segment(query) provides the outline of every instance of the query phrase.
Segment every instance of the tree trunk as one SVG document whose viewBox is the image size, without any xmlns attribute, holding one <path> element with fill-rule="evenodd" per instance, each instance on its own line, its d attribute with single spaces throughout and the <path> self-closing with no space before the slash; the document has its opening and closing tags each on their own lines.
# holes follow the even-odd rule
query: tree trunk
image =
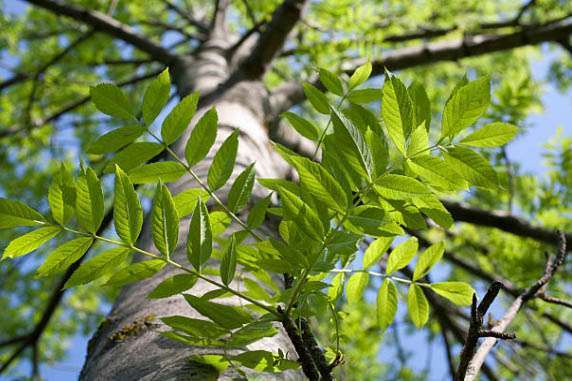
<svg viewBox="0 0 572 381">
<path fill-rule="evenodd" d="M 90 341 L 86 360 L 80 376 L 81 380 L 217 380 L 235 379 L 239 375 L 231 370 L 220 376 L 214 368 L 189 362 L 188 357 L 196 354 L 224 352 L 220 349 L 185 346 L 161 336 L 160 332 L 169 329 L 157 319 L 162 316 L 183 315 L 196 318 L 203 318 L 193 310 L 180 295 L 164 299 L 150 300 L 145 297 L 162 280 L 177 273 L 176 269 L 168 267 L 152 278 L 125 287 L 116 301 L 111 312 Z M 216 144 L 206 159 L 196 167 L 197 174 L 205 179 L 212 157 L 228 134 L 235 129 L 240 130 L 236 172 L 255 161 L 258 177 L 282 177 L 285 169 L 272 151 L 267 131 L 264 125 L 267 93 L 261 82 L 241 82 L 229 89 L 215 89 L 229 74 L 228 65 L 221 53 L 224 41 L 210 41 L 202 48 L 196 59 L 178 63 L 171 69 L 179 95 L 184 95 L 191 91 L 212 94 L 207 101 L 201 103 L 194 121 L 211 107 L 215 105 L 219 118 L 219 127 Z M 280 331 L 279 335 L 259 341 L 248 348 L 255 349 L 264 349 L 276 352 L 278 348 L 293 356 L 295 352 L 284 332 Z M 189 217 L 181 220 L 179 244 L 173 258 L 181 263 L 187 263 L 185 246 L 188 233 Z M 174 195 L 185 189 L 199 186 L 190 177 L 186 176 L 169 186 Z M 259 375 L 262 379 L 283 380 L 301 379 L 300 373 L 291 371 L 280 374 L 269 374 Z M 146 223 L 140 244 L 143 248 L 153 251 L 149 224 Z M 200 280 L 189 292 L 200 296 L 214 287 Z M 131 335 L 120 341 L 114 340 L 113 334 L 128 327 L 136 328 Z M 191 129 L 174 148 L 184 158 L 184 145 Z M 229 185 L 216 193 L 225 201 Z M 231 304 L 240 304 L 239 298 L 227 298 L 222 301 Z M 240 284 L 236 283 L 231 286 L 240 289 Z M 255 189 L 255 193 L 261 194 L 262 189 Z"/>
</svg>

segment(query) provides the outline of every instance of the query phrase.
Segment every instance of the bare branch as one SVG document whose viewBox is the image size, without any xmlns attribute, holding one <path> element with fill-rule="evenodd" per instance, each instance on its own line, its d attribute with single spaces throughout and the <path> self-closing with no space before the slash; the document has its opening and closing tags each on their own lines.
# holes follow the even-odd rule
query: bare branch
<svg viewBox="0 0 572 381">
<path fill-rule="evenodd" d="M 210 30 L 211 36 L 225 36 L 227 32 L 226 24 L 226 20 L 228 8 L 230 4 L 229 0 L 215 0 L 215 4 L 214 11 L 213 15 L 211 19 Z"/>
<path fill-rule="evenodd" d="M 46 117 L 32 121 L 31 126 L 23 126 L 17 125 L 0 131 L 0 139 L 13 136 L 28 130 L 41 127 L 57 120 L 66 114 L 76 109 L 89 102 L 91 96 L 85 96 L 72 102 Z M 161 72 L 164 68 L 150 72 L 146 74 L 133 77 L 117 84 L 119 87 L 131 85 L 153 78 Z"/>
<path fill-rule="evenodd" d="M 29 3 L 47 10 L 55 14 L 72 18 L 90 26 L 98 32 L 106 33 L 130 44 L 153 57 L 156 60 L 166 64 L 172 63 L 177 57 L 158 44 L 145 37 L 138 34 L 132 28 L 101 12 L 88 10 L 72 5 L 64 4 L 51 0 L 24 0 Z"/>
<path fill-rule="evenodd" d="M 542 294 L 538 296 L 541 300 L 542 300 L 548 303 L 560 305 L 572 309 L 572 302 L 557 298 L 545 295 L 546 294 Z"/>
<path fill-rule="evenodd" d="M 202 22 L 192 17 L 192 15 L 179 7 L 170 0 L 162 0 L 166 7 L 168 9 L 172 10 L 191 25 L 198 29 L 202 33 L 206 35 L 209 31 L 209 27 Z"/>
<path fill-rule="evenodd" d="M 553 277 L 565 260 L 567 252 L 566 245 L 566 237 L 563 233 L 559 233 L 559 248 L 556 257 L 551 256 L 548 260 L 543 276 L 540 278 L 531 286 L 523 292 L 515 300 L 508 309 L 504 316 L 492 327 L 491 331 L 502 334 L 516 316 L 517 313 L 527 301 L 537 296 L 539 292 L 543 289 Z M 470 381 L 475 380 L 480 369 L 486 357 L 492 348 L 496 343 L 498 339 L 495 337 L 488 337 L 483 342 L 472 358 L 466 372 L 465 381 Z"/>
</svg>

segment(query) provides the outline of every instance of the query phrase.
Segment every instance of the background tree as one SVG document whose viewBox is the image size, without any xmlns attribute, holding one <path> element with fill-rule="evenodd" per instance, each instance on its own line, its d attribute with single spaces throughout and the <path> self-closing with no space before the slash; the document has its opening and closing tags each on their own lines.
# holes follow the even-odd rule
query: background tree
<svg viewBox="0 0 572 381">
<path fill-rule="evenodd" d="M 231 130 L 240 130 L 236 173 L 255 161 L 257 177 L 289 178 L 294 172 L 273 150 L 269 141 L 276 141 L 302 154 L 313 156 L 315 143 L 296 134 L 280 117 L 288 109 L 319 122 L 321 117 L 305 104 L 304 80 L 324 90 L 316 71 L 320 66 L 342 75 L 350 75 L 368 59 L 373 63 L 369 88 L 380 88 L 377 79 L 387 69 L 399 72 L 405 84 L 417 80 L 427 88 L 435 121 L 453 86 L 467 73 L 472 77 L 492 75 L 493 101 L 481 123 L 500 119 L 525 128 L 527 115 L 539 107 L 538 82 L 532 79 L 530 62 L 543 42 L 555 47 L 552 79 L 565 90 L 569 84 L 570 59 L 571 7 L 567 2 L 547 1 L 410 2 L 394 1 L 246 1 L 149 2 L 28 0 L 30 6 L 18 16 L 2 15 L 2 50 L 7 63 L 1 84 L 1 123 L 3 195 L 47 211 L 46 191 L 59 169 L 58 161 L 67 161 L 71 169 L 79 167 L 78 156 L 97 168 L 107 165 L 106 156 L 87 148 L 104 132 L 120 125 L 116 120 L 105 118 L 90 103 L 89 87 L 106 80 L 128 89 L 131 99 L 141 99 L 149 81 L 168 67 L 178 99 L 196 90 L 201 96 L 197 114 L 216 106 L 220 132 L 214 146 L 218 147 Z M 566 336 L 571 333 L 569 303 L 564 300 L 570 275 L 561 270 L 547 292 L 541 287 L 541 274 L 554 275 L 542 252 L 557 253 L 559 241 L 554 229 L 572 232 L 570 217 L 571 140 L 563 137 L 551 144 L 547 179 L 525 175 L 502 148 L 485 153 L 502 176 L 503 189 L 473 190 L 462 201 L 442 201 L 457 224 L 449 231 L 430 225 L 430 231 L 421 229 L 424 222 L 408 233 L 425 246 L 445 239 L 447 249 L 443 255 L 451 270 L 450 278 L 469 282 L 483 292 L 497 280 L 508 305 L 519 300 L 523 308 L 509 324 L 519 339 L 497 346 L 481 370 L 490 379 L 542 378 L 559 379 L 570 377 L 570 353 L 566 351 Z M 101 300 L 115 300 L 114 309 L 92 339 L 82 374 L 86 379 L 101 378 L 137 379 L 207 372 L 212 368 L 191 367 L 186 360 L 193 350 L 156 340 L 154 326 L 118 345 L 108 345 L 109 338 L 128 327 L 147 327 L 145 316 L 171 314 L 189 307 L 182 300 L 162 299 L 150 302 L 143 297 L 169 274 L 165 272 L 121 291 L 80 288 L 68 294 L 62 287 L 72 277 L 85 256 L 69 267 L 60 279 L 38 280 L 33 276 L 41 255 L 2 262 L 0 304 L 9 313 L 3 321 L 1 347 L 2 373 L 17 372 L 11 365 L 25 356 L 31 360 L 33 374 L 38 376 L 38 363 L 63 357 L 62 339 L 81 329 L 89 332 L 101 318 Z M 347 305 L 344 298 L 337 306 L 344 311 L 341 340 L 347 355 L 336 371 L 343 378 L 376 379 L 382 374 L 400 379 L 427 377 L 423 373 L 415 375 L 407 364 L 407 354 L 398 354 L 399 365 L 374 366 L 382 337 L 377 322 L 368 320 L 375 312 L 375 303 Z M 458 355 L 469 327 L 485 330 L 474 307 L 472 315 L 427 293 L 431 309 L 429 333 L 446 349 L 452 374 L 464 357 Z M 322 348 L 336 345 L 330 334 L 331 321 L 322 315 L 312 322 Z M 173 195 L 193 186 L 193 179 L 185 176 L 170 185 Z M 381 93 L 363 92 L 359 101 L 369 107 L 379 103 Z M 285 334 L 275 336 L 266 348 L 288 347 Z M 386 347 L 399 347 L 399 331 L 384 336 Z M 142 187 L 143 206 L 147 211 L 155 189 Z M 210 155 L 195 171 L 204 179 L 212 163 Z M 187 134 L 172 148 L 183 157 Z M 107 211 L 99 230 L 104 233 L 114 216 Z M 149 229 L 144 227 L 143 246 L 151 244 Z M 7 245 L 15 232 L 2 232 Z M 276 231 L 270 220 L 262 230 Z M 201 295 L 201 283 L 192 289 Z M 219 192 L 224 200 L 228 187 Z"/>
</svg>

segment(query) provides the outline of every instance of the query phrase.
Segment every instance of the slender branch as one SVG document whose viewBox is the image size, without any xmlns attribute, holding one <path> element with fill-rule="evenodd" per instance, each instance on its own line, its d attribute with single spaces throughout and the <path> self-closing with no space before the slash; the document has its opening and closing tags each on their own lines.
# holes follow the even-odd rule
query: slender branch
<svg viewBox="0 0 572 381">
<path fill-rule="evenodd" d="M 63 4 L 53 0 L 24 0 L 29 3 L 49 11 L 57 15 L 65 16 L 81 22 L 92 27 L 95 31 L 106 33 L 127 43 L 150 55 L 156 60 L 165 64 L 171 64 L 177 57 L 160 45 L 152 41 L 146 37 L 140 35 L 134 30 L 128 26 L 105 14 L 97 11 L 92 11 L 68 4 Z"/>
<path fill-rule="evenodd" d="M 451 379 L 453 379 L 455 372 L 455 368 L 451 347 L 451 345 L 447 336 L 447 326 L 441 323 L 441 321 L 440 320 L 441 332 L 441 336 L 442 336 L 447 360 L 449 372 Z"/>
<path fill-rule="evenodd" d="M 13 136 L 27 130 L 41 127 L 57 120 L 66 114 L 76 109 L 90 101 L 90 96 L 84 96 L 64 106 L 50 115 L 46 117 L 32 121 L 32 125 L 28 127 L 26 126 L 21 126 L 17 125 L 0 131 L 0 139 Z M 153 71 L 143 75 L 138 75 L 118 83 L 118 86 L 126 86 L 136 84 L 145 80 L 153 78 L 161 72 L 163 68 Z"/>
<path fill-rule="evenodd" d="M 571 16 L 569 15 L 556 21 L 548 21 L 540 25 L 523 25 L 520 30 L 510 33 L 494 35 L 481 34 L 456 40 L 446 41 L 401 48 L 388 53 L 383 58 L 372 62 L 373 68 L 372 75 L 379 75 L 384 73 L 385 68 L 396 71 L 446 61 L 457 61 L 463 58 L 477 56 L 514 49 L 520 47 L 540 44 L 546 42 L 558 42 L 572 34 L 572 22 L 566 20 Z M 293 106 L 305 100 L 303 89 L 301 83 L 293 82 L 278 87 L 271 95 L 271 102 L 274 108 L 273 115 L 276 117 Z M 364 64 L 361 59 L 345 64 L 345 73 L 352 73 L 358 65 Z M 281 101 L 276 100 L 272 101 L 273 96 L 279 96 Z M 316 85 L 318 80 L 312 80 Z"/>
<path fill-rule="evenodd" d="M 177 14 L 183 19 L 191 25 L 198 29 L 202 33 L 206 35 L 209 31 L 209 27 L 202 22 L 192 17 L 190 13 L 182 9 L 171 1 L 169 0 L 161 0 L 165 5 L 167 9 L 174 11 Z"/>
<path fill-rule="evenodd" d="M 548 303 L 560 305 L 572 309 L 572 302 L 564 300 L 559 298 L 548 296 L 544 294 L 541 294 L 537 296 L 542 300 Z"/>
<path fill-rule="evenodd" d="M 492 327 L 491 331 L 499 333 L 503 332 L 516 316 L 517 313 L 527 301 L 537 296 L 539 292 L 545 288 L 548 283 L 554 276 L 565 260 L 567 252 L 566 243 L 566 236 L 560 232 L 558 237 L 559 241 L 559 247 L 557 255 L 549 257 L 543 276 L 540 278 L 531 286 L 523 292 L 515 300 L 508 309 L 504 316 Z M 495 336 L 486 338 L 472 357 L 466 372 L 465 381 L 470 381 L 475 380 L 480 369 L 486 357 L 498 340 Z"/>
<path fill-rule="evenodd" d="M 515 298 L 519 296 L 521 292 L 515 285 L 508 280 L 497 275 L 488 273 L 479 266 L 475 265 L 453 253 L 449 251 L 445 251 L 444 256 L 445 259 L 454 265 L 483 280 L 491 283 L 496 282 L 500 283 L 505 291 Z M 557 317 L 546 311 L 538 311 L 537 307 L 528 303 L 526 307 L 534 311 L 539 312 L 542 317 L 569 333 L 572 333 L 572 324 Z M 426 247 L 430 246 L 432 244 L 422 236 L 412 231 L 411 234 L 419 239 L 420 244 Z"/>
<path fill-rule="evenodd" d="M 239 66 L 236 72 L 233 74 L 234 80 L 242 78 L 247 79 L 257 79 L 262 77 L 278 52 L 283 46 L 290 32 L 298 22 L 302 15 L 303 9 L 307 0 L 284 0 L 282 4 L 274 11 L 270 20 L 261 34 L 251 53 Z"/>
<path fill-rule="evenodd" d="M 484 316 L 497 296 L 501 288 L 501 284 L 495 281 L 489 288 L 486 294 L 480 303 L 477 306 L 477 299 L 476 295 L 473 295 L 471 310 L 471 315 L 469 328 L 462 351 L 461 352 L 459 366 L 454 379 L 456 381 L 463 381 L 470 362 L 474 355 L 480 337 L 488 337 L 492 335 L 492 332 L 482 330 Z"/>
</svg>

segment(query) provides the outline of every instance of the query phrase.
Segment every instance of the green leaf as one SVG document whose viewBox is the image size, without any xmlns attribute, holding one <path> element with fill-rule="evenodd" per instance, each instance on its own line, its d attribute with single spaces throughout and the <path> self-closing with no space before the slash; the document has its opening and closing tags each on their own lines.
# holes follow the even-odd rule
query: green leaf
<svg viewBox="0 0 572 381">
<path fill-rule="evenodd" d="M 144 165 L 129 171 L 129 177 L 134 184 L 138 184 L 155 183 L 160 181 L 164 183 L 169 182 L 173 182 L 177 180 L 185 174 L 186 170 L 180 163 L 172 161 L 165 161 L 163 162 L 157 162 Z"/>
<path fill-rule="evenodd" d="M 264 221 L 266 216 L 266 212 L 271 201 L 271 196 L 267 196 L 256 203 L 249 212 L 247 219 L 247 225 L 252 228 L 256 228 L 260 226 Z"/>
<path fill-rule="evenodd" d="M 227 329 L 224 329 L 212 322 L 207 320 L 189 318 L 184 316 L 170 316 L 166 317 L 161 317 L 161 321 L 177 331 L 180 331 L 195 337 L 204 337 L 210 339 L 216 339 L 228 333 Z"/>
<path fill-rule="evenodd" d="M 320 129 L 311 122 L 305 119 L 294 113 L 290 112 L 284 112 L 281 116 L 285 117 L 295 130 L 301 135 L 306 138 L 314 141 L 318 141 L 320 134 Z"/>
<path fill-rule="evenodd" d="M 56 173 L 52 182 L 48 190 L 48 200 L 52 216 L 57 223 L 63 225 L 68 221 L 72 214 L 71 210 L 75 203 L 70 200 L 68 189 L 72 189 L 75 197 L 75 189 L 70 187 L 75 186 L 72 184 L 65 184 L 63 177 L 63 171 Z"/>
<path fill-rule="evenodd" d="M 222 327 L 229 329 L 234 329 L 239 328 L 243 325 L 252 322 L 252 317 L 242 309 L 234 306 L 226 305 L 207 301 L 192 295 L 185 294 L 184 296 L 188 303 L 198 312 Z"/>
<path fill-rule="evenodd" d="M 145 163 L 153 158 L 163 151 L 164 148 L 162 144 L 147 142 L 136 142 L 129 145 L 116 155 L 112 159 L 105 168 L 105 173 L 112 173 L 115 169 L 115 165 L 117 165 L 127 172 Z"/>
<path fill-rule="evenodd" d="M 181 219 L 191 214 L 194 209 L 199 198 L 204 200 L 208 199 L 209 195 L 207 191 L 201 188 L 189 188 L 179 193 L 173 197 L 174 204 L 178 215 Z"/>
<path fill-rule="evenodd" d="M 415 269 L 413 276 L 413 281 L 419 280 L 427 274 L 428 274 L 430 270 L 442 257 L 444 252 L 445 246 L 443 242 L 438 242 L 440 243 L 433 244 L 422 253 L 420 255 L 417 263 Z"/>
<path fill-rule="evenodd" d="M 405 176 L 393 174 L 389 174 L 381 177 L 375 183 L 374 187 L 378 194 L 387 199 L 402 200 L 413 197 L 417 197 L 427 195 L 431 195 L 431 191 L 424 185 L 420 182 L 412 178 Z"/>
<path fill-rule="evenodd" d="M 134 107 L 120 88 L 112 84 L 103 83 L 90 88 L 90 96 L 92 101 L 98 110 L 108 115 L 116 118 L 136 121 L 136 117 L 134 113 Z"/>
<path fill-rule="evenodd" d="M 465 306 L 471 305 L 472 301 L 472 298 L 475 293 L 474 289 L 468 284 L 463 282 L 439 282 L 430 284 L 431 289 L 438 294 L 443 297 L 458 305 Z"/>
<path fill-rule="evenodd" d="M 310 237 L 320 242 L 324 237 L 324 228 L 320 219 L 316 211 L 314 210 L 299 197 L 295 194 L 284 188 L 279 191 L 286 219 L 296 222 L 304 233 L 305 233 Z"/>
<path fill-rule="evenodd" d="M 106 251 L 86 261 L 74 272 L 69 280 L 65 283 L 65 288 L 68 288 L 89 283 L 106 275 L 115 273 L 121 270 L 123 266 L 126 262 L 131 252 L 130 248 L 118 247 Z"/>
<path fill-rule="evenodd" d="M 207 208 L 200 198 L 199 198 L 192 216 L 189 227 L 189 234 L 187 244 L 187 253 L 189 261 L 197 271 L 200 271 L 201 267 L 210 257 L 212 253 L 212 229 Z"/>
<path fill-rule="evenodd" d="M 61 232 L 61 228 L 56 226 L 50 226 L 42 228 L 27 233 L 11 241 L 3 253 L 2 259 L 5 259 L 19 257 L 30 253 L 38 248 L 56 236 Z"/>
<path fill-rule="evenodd" d="M 477 121 L 486 110 L 490 103 L 490 78 L 486 76 L 470 82 L 456 90 L 446 104 L 443 113 L 441 137 L 445 137 L 454 136 Z"/>
<path fill-rule="evenodd" d="M 158 259 L 151 260 L 144 260 L 131 265 L 117 272 L 107 281 L 106 286 L 117 288 L 121 287 L 129 283 L 135 282 L 152 277 L 166 265 L 165 261 Z"/>
<path fill-rule="evenodd" d="M 352 275 L 348 280 L 346 288 L 346 293 L 348 304 L 353 304 L 358 302 L 362 300 L 363 293 L 369 281 L 369 274 L 365 272 L 357 272 Z"/>
<path fill-rule="evenodd" d="M 95 173 L 91 168 L 87 168 L 85 175 L 78 179 L 77 184 L 76 211 L 79 223 L 85 230 L 91 233 L 96 233 L 98 230 L 104 218 L 104 197 L 100 181 Z"/>
<path fill-rule="evenodd" d="M 435 156 L 426 155 L 422 156 L 417 156 L 407 161 L 407 164 L 412 172 L 426 180 L 430 185 L 435 186 L 441 189 L 451 191 L 466 189 L 468 186 L 467 182 L 458 176 L 457 172 L 446 162 L 442 159 Z"/>
<path fill-rule="evenodd" d="M 483 127 L 475 131 L 460 141 L 463 144 L 476 147 L 496 147 L 501 146 L 511 141 L 518 132 L 518 128 L 515 126 L 510 124 L 498 122 L 494 122 L 486 125 Z"/>
<path fill-rule="evenodd" d="M 425 89 L 421 83 L 417 81 L 413 81 L 407 90 L 413 102 L 415 121 L 418 127 L 424 123 L 424 125 L 426 130 L 429 131 L 430 127 L 432 113 L 431 112 L 431 108 L 430 101 Z"/>
<path fill-rule="evenodd" d="M 238 146 L 238 130 L 234 130 L 223 143 L 214 157 L 208 172 L 207 182 L 210 189 L 214 191 L 222 187 L 230 177 L 233 171 L 235 163 Z"/>
<path fill-rule="evenodd" d="M 491 188 L 496 188 L 498 184 L 498 181 L 496 173 L 487 160 L 482 156 L 476 152 L 466 148 L 460 147 L 449 148 L 445 156 L 445 162 L 464 179 L 470 183 L 468 184 Z"/>
<path fill-rule="evenodd" d="M 65 243 L 53 250 L 44 262 L 38 269 L 36 273 L 36 277 L 47 277 L 64 271 L 72 264 L 82 257 L 91 246 L 93 241 L 93 237 L 80 237 Z"/>
<path fill-rule="evenodd" d="M 385 138 L 380 137 L 378 134 L 371 129 L 367 129 L 365 136 L 366 143 L 369 147 L 371 151 L 373 160 L 374 170 L 374 179 L 382 175 L 382 174 L 386 172 L 386 168 L 389 160 L 388 148 L 385 142 Z"/>
<path fill-rule="evenodd" d="M 243 347 L 253 343 L 263 338 L 275 336 L 279 331 L 273 327 L 272 323 L 268 321 L 256 321 L 246 325 L 233 333 L 231 338 L 228 345 L 233 346 Z"/>
<path fill-rule="evenodd" d="M 17 227 L 22 226 L 31 226 L 40 225 L 46 222 L 45 216 L 21 202 L 0 198 L 0 229 Z"/>
<path fill-rule="evenodd" d="M 323 68 L 319 68 L 319 77 L 320 81 L 326 88 L 330 92 L 339 96 L 342 96 L 344 92 L 342 83 L 340 79 L 333 73 Z"/>
<path fill-rule="evenodd" d="M 369 88 L 365 89 L 359 89 L 353 90 L 348 94 L 347 99 L 351 102 L 359 104 L 367 104 L 381 100 L 382 93 L 379 89 Z"/>
<path fill-rule="evenodd" d="M 450 228 L 454 221 L 450 213 L 444 206 L 436 197 L 432 196 L 426 196 L 418 198 L 413 198 L 412 200 L 415 206 L 424 214 L 430 218 L 435 222 L 445 229 Z"/>
<path fill-rule="evenodd" d="M 336 274 L 332 280 L 330 288 L 328 290 L 328 296 L 330 300 L 330 301 L 335 302 L 340 296 L 343 290 L 343 286 L 345 278 L 345 273 L 341 272 L 337 274 Z"/>
<path fill-rule="evenodd" d="M 348 228 L 352 231 L 359 234 L 366 234 L 374 236 L 385 236 L 389 232 L 385 230 L 385 226 L 388 222 L 386 212 L 381 208 L 368 205 L 360 205 L 352 210 L 351 214 L 348 216 L 347 221 Z"/>
<path fill-rule="evenodd" d="M 206 367 L 208 369 L 214 369 L 217 377 L 222 373 L 229 367 L 230 363 L 227 358 L 223 355 L 209 354 L 203 355 L 194 355 L 189 357 L 188 362 L 202 364 L 202 367 Z"/>
<path fill-rule="evenodd" d="M 379 237 L 369 245 L 365 251 L 363 258 L 363 268 L 366 269 L 375 264 L 380 260 L 382 256 L 386 253 L 394 239 L 394 237 Z"/>
<path fill-rule="evenodd" d="M 396 246 L 390 254 L 388 258 L 386 269 L 386 274 L 391 274 L 403 268 L 409 264 L 417 252 L 418 248 L 418 241 L 416 237 L 412 237 L 407 240 L 403 242 Z"/>
<path fill-rule="evenodd" d="M 331 208 L 344 213 L 349 203 L 348 194 L 329 172 L 320 164 L 303 157 L 296 155 L 285 148 L 277 144 L 275 147 L 278 153 L 290 164 L 295 167 L 300 177 L 300 183 L 302 187 L 312 194 L 312 196 L 319 200 Z"/>
<path fill-rule="evenodd" d="M 164 280 L 158 285 L 154 289 L 148 296 L 149 298 L 154 299 L 164 298 L 179 294 L 192 288 L 198 279 L 195 275 L 191 274 L 178 274 Z"/>
<path fill-rule="evenodd" d="M 234 277 L 236 269 L 237 260 L 236 243 L 235 236 L 231 235 L 230 241 L 221 261 L 220 268 L 220 275 L 223 283 L 227 286 L 231 283 Z"/>
<path fill-rule="evenodd" d="M 348 83 L 350 90 L 358 86 L 363 83 L 368 79 L 371 74 L 372 70 L 372 66 L 370 62 L 367 62 L 356 69 L 350 78 Z"/>
<path fill-rule="evenodd" d="M 255 176 L 254 164 L 251 164 L 241 173 L 237 176 L 229 192 L 227 201 L 228 207 L 231 211 L 236 213 L 240 210 L 247 204 L 252 192 Z"/>
<path fill-rule="evenodd" d="M 421 124 L 412 131 L 410 138 L 408 146 L 407 144 L 406 157 L 412 157 L 416 155 L 424 156 L 428 156 L 430 152 L 428 148 L 429 148 L 429 139 L 427 130 L 424 124 Z"/>
<path fill-rule="evenodd" d="M 167 186 L 159 184 L 153 204 L 152 215 L 152 236 L 154 244 L 161 254 L 168 258 L 174 251 L 177 245 L 179 229 L 179 220 L 171 194 Z"/>
<path fill-rule="evenodd" d="M 199 98 L 199 93 L 195 92 L 183 98 L 180 103 L 177 104 L 166 117 L 162 125 L 161 132 L 162 139 L 164 143 L 169 145 L 175 142 L 184 132 L 189 126 L 192 119 L 195 114 Z"/>
<path fill-rule="evenodd" d="M 404 84 L 394 75 L 387 73 L 383 88 L 382 105 L 382 116 L 389 136 L 399 151 L 405 156 L 405 143 L 407 138 L 416 126 L 414 119 L 415 115 L 411 99 Z"/>
<path fill-rule="evenodd" d="M 133 142 L 145 132 L 145 128 L 138 125 L 123 127 L 111 131 L 103 135 L 90 145 L 86 152 L 90 154 L 104 154 L 114 152 Z"/>
<path fill-rule="evenodd" d="M 393 321 L 397 312 L 398 304 L 398 294 L 397 289 L 393 281 L 389 279 L 385 279 L 379 290 L 377 297 L 377 321 L 383 333 Z"/>
<path fill-rule="evenodd" d="M 122 171 L 120 167 L 116 166 L 115 189 L 115 197 L 113 215 L 116 232 L 123 241 L 129 244 L 133 244 L 137 241 L 143 225 L 143 211 L 137 194 L 127 175 Z"/>
<path fill-rule="evenodd" d="M 168 101 L 170 90 L 170 79 L 169 70 L 165 69 L 151 82 L 144 95 L 142 110 L 144 120 L 147 126 L 151 124 L 159 114 Z"/>
<path fill-rule="evenodd" d="M 215 108 L 211 108 L 202 116 L 192 130 L 185 149 L 185 156 L 190 167 L 193 166 L 205 158 L 215 141 L 217 132 L 218 116 Z"/>
<path fill-rule="evenodd" d="M 408 309 L 409 315 L 412 321 L 417 328 L 419 328 L 426 324 L 429 316 L 429 307 L 428 302 L 424 294 L 422 289 L 419 285 L 415 284 L 411 284 L 409 288 L 408 295 Z"/>
<path fill-rule="evenodd" d="M 371 178 L 374 166 L 373 161 L 372 154 L 365 139 L 362 134 L 352 121 L 336 111 L 332 109 L 332 115 L 331 115 L 334 128 L 336 134 L 341 137 L 341 143 L 349 146 L 353 153 L 354 158 L 359 162 L 359 166 L 364 170 L 366 175 Z"/>
<path fill-rule="evenodd" d="M 328 115 L 330 112 L 330 108 L 328 100 L 326 96 L 322 92 L 312 85 L 308 83 L 303 84 L 304 93 L 311 104 L 316 111 L 320 113 Z"/>
</svg>

